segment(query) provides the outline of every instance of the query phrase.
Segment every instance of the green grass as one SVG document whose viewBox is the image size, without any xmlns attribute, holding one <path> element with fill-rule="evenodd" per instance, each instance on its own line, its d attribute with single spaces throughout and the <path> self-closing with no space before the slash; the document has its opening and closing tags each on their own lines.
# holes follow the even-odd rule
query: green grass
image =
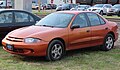
<svg viewBox="0 0 120 70">
<path fill-rule="evenodd" d="M 120 68 L 120 49 L 118 48 L 113 49 L 110 51 L 106 52 L 98 50 L 85 49 L 81 50 L 76 50 L 67 52 L 66 56 L 61 60 L 53 62 L 48 62 L 43 58 L 45 57 L 26 57 L 10 54 L 6 52 L 1 48 L 0 49 L 0 70 L 119 70 Z"/>
<path fill-rule="evenodd" d="M 54 10 L 50 10 L 44 11 L 46 10 L 40 10 L 40 12 L 37 11 L 39 10 L 33 10 L 32 13 L 38 15 L 47 15 L 53 12 L 55 12 Z"/>
<path fill-rule="evenodd" d="M 120 17 L 113 15 L 115 16 L 108 16 L 104 15 L 103 17 L 108 18 L 116 18 L 120 19 Z"/>
</svg>

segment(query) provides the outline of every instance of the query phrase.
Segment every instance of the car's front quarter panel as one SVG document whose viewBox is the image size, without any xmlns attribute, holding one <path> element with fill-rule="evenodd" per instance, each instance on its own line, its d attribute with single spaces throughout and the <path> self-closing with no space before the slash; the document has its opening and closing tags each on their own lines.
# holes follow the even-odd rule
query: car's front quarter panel
<svg viewBox="0 0 120 70">
<path fill-rule="evenodd" d="M 31 36 L 27 36 L 30 37 L 36 38 L 36 37 L 44 41 L 45 41 L 49 42 L 53 40 L 53 39 L 60 38 L 64 40 L 67 46 L 68 40 L 68 28 L 59 28 L 61 29 L 52 30 L 48 32 L 41 33 Z"/>
</svg>

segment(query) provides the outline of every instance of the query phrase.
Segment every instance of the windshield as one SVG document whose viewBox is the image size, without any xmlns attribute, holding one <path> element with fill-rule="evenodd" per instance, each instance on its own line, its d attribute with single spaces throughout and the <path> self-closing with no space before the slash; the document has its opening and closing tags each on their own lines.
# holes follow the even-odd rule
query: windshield
<svg viewBox="0 0 120 70">
<path fill-rule="evenodd" d="M 63 28 L 67 27 L 71 20 L 74 15 L 74 14 L 58 13 L 53 13 L 49 15 L 42 19 L 36 24 L 35 25 L 45 26 L 58 27 Z"/>
<path fill-rule="evenodd" d="M 85 8 L 87 6 L 85 5 L 80 5 L 75 7 L 81 8 Z"/>
<path fill-rule="evenodd" d="M 111 8 L 120 8 L 120 5 L 115 5 Z"/>
<path fill-rule="evenodd" d="M 69 4 L 63 4 L 62 7 L 69 7 Z"/>
<path fill-rule="evenodd" d="M 94 5 L 94 7 L 97 7 L 102 8 L 104 4 L 98 4 Z"/>
</svg>

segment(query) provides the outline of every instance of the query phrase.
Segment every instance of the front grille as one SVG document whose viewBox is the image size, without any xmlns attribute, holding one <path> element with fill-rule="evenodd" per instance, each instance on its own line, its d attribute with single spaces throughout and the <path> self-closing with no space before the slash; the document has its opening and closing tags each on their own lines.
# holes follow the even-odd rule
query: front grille
<svg viewBox="0 0 120 70">
<path fill-rule="evenodd" d="M 20 38 L 8 36 L 8 38 L 6 38 L 7 40 L 15 42 L 23 42 L 23 38 Z"/>
<path fill-rule="evenodd" d="M 19 53 L 24 53 L 23 49 L 15 49 L 12 51 Z"/>
<path fill-rule="evenodd" d="M 6 47 L 4 47 L 8 50 L 14 52 L 20 53 L 24 53 L 24 50 L 19 48 L 13 48 L 13 50 L 11 50 Z"/>
</svg>

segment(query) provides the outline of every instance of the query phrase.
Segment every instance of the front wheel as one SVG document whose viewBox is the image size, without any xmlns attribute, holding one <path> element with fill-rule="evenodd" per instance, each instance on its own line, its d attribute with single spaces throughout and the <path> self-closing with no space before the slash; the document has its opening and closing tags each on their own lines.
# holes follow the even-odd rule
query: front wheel
<svg viewBox="0 0 120 70">
<path fill-rule="evenodd" d="M 112 34 L 109 34 L 105 37 L 104 42 L 101 48 L 103 51 L 108 51 L 112 49 L 114 45 L 114 38 Z"/>
<path fill-rule="evenodd" d="M 65 51 L 64 46 L 62 42 L 58 40 L 53 40 L 49 45 L 47 51 L 47 57 L 46 55 L 47 60 L 52 61 L 60 60 L 63 56 Z"/>
</svg>

